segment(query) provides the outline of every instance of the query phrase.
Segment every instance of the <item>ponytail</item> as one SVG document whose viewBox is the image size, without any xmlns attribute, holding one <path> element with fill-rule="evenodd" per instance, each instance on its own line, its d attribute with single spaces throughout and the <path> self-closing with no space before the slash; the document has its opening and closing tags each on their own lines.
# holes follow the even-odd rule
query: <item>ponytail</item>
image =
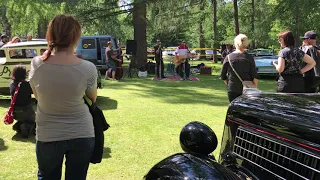
<svg viewBox="0 0 320 180">
<path fill-rule="evenodd" d="M 53 50 L 56 44 L 53 42 L 49 45 L 49 46 L 48 50 L 43 54 L 41 58 L 42 58 L 43 61 L 45 61 L 50 57 Z"/>
</svg>

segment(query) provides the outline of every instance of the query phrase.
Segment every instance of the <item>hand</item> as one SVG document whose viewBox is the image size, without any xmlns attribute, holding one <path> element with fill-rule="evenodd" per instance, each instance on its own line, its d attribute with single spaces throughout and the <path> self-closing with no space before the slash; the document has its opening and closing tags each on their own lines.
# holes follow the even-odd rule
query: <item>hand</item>
<svg viewBox="0 0 320 180">
<path fill-rule="evenodd" d="M 277 61 L 273 61 L 272 63 L 275 67 L 279 64 L 278 63 Z"/>
</svg>

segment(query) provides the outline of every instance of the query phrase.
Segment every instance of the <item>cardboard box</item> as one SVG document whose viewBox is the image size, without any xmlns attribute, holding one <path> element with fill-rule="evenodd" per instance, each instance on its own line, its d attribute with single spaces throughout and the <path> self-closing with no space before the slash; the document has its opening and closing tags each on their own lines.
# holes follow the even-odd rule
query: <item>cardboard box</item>
<svg viewBox="0 0 320 180">
<path fill-rule="evenodd" d="M 212 73 L 212 67 L 207 66 L 204 66 L 200 67 L 200 74 L 204 74 L 211 75 Z"/>
</svg>

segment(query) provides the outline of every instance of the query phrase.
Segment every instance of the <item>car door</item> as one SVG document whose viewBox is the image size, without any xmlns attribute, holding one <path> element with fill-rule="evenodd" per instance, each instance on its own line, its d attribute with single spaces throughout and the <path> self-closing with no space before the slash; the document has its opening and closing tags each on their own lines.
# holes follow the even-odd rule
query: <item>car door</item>
<svg viewBox="0 0 320 180">
<path fill-rule="evenodd" d="M 97 43 L 95 38 L 94 37 L 90 38 L 92 37 L 88 38 L 84 38 L 80 40 L 79 45 L 76 51 L 77 51 L 76 53 L 78 57 L 86 60 L 90 61 L 96 65 L 98 64 L 97 59 L 97 52 L 96 47 L 97 49 Z"/>
<path fill-rule="evenodd" d="M 106 53 L 105 55 L 106 51 L 107 44 L 110 40 L 110 38 L 100 38 L 99 40 L 100 46 L 101 52 L 100 50 L 101 54 L 101 65 L 106 65 Z"/>
</svg>

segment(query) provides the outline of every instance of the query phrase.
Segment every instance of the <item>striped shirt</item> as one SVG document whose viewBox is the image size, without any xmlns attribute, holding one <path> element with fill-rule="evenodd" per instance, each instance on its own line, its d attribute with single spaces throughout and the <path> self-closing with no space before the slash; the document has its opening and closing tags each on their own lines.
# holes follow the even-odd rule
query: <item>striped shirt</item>
<svg viewBox="0 0 320 180">
<path fill-rule="evenodd" d="M 93 120 L 88 108 L 84 102 L 83 98 L 85 91 L 94 90 L 97 86 L 97 71 L 95 65 L 88 61 L 82 60 L 79 64 L 73 65 L 68 65 L 54 64 L 42 61 L 39 56 L 34 58 L 31 63 L 31 69 L 29 73 L 30 82 L 31 86 L 35 88 L 38 96 L 38 101 L 36 119 L 36 131 L 37 133 L 36 138 L 38 141 L 47 142 L 67 140 L 79 138 L 83 138 L 94 137 Z"/>
</svg>

